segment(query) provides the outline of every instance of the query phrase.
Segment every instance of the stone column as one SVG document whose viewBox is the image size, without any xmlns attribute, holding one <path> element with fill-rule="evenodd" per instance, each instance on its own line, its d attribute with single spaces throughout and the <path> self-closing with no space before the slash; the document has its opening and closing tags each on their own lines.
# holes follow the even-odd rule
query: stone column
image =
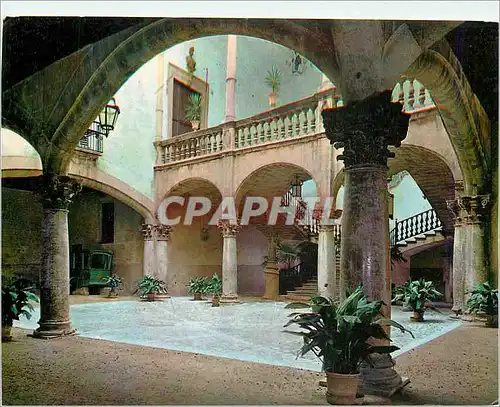
<svg viewBox="0 0 500 407">
<path fill-rule="evenodd" d="M 143 270 L 143 275 L 149 275 L 157 277 L 156 269 L 155 264 L 155 243 L 154 239 L 155 233 L 155 225 L 151 224 L 143 224 L 141 230 L 143 234 L 144 242 L 144 247 Z"/>
<path fill-rule="evenodd" d="M 345 276 L 347 287 L 341 287 L 342 292 L 348 287 L 353 290 L 360 282 L 368 300 L 383 300 L 388 306 L 383 311 L 390 316 L 390 286 L 388 251 L 387 163 L 388 158 L 396 156 L 387 148 L 391 145 L 398 147 L 406 136 L 410 117 L 402 112 L 402 106 L 398 103 L 391 103 L 391 91 L 385 91 L 336 109 L 327 109 L 322 112 L 326 134 L 335 148 L 344 148 L 343 152 L 337 159 L 343 160 L 345 165 L 344 196 L 341 248 L 341 275 Z M 374 362 L 374 369 L 367 365 L 361 366 L 360 392 L 388 397 L 401 388 L 404 383 L 401 378 L 393 369 L 394 363 L 390 355 L 374 354 L 372 358 Z"/>
<path fill-rule="evenodd" d="M 336 252 L 335 247 L 334 225 L 319 225 L 318 244 L 318 294 L 321 296 L 334 298 L 336 294 L 336 279 L 335 256 Z"/>
<path fill-rule="evenodd" d="M 42 204 L 44 213 L 43 228 L 42 262 L 40 280 L 41 284 L 40 305 L 40 314 L 39 327 L 32 333 L 35 338 L 51 338 L 74 334 L 76 330 L 71 328 L 69 310 L 69 247 L 68 224 L 68 207 L 77 193 L 81 190 L 81 186 L 67 177 L 54 175 L 46 175 L 41 178 L 41 188 Z"/>
<path fill-rule="evenodd" d="M 237 292 L 237 248 L 236 235 L 239 228 L 238 224 L 236 222 L 225 219 L 218 221 L 218 226 L 222 233 L 223 239 L 222 280 L 222 295 L 220 301 L 222 303 L 235 303 L 239 302 Z"/>
<path fill-rule="evenodd" d="M 462 314 L 466 309 L 466 303 L 469 296 L 467 293 L 477 284 L 487 281 L 489 277 L 488 272 L 488 259 L 485 252 L 485 236 L 486 218 L 488 213 L 490 197 L 489 195 L 478 195 L 474 196 L 463 196 L 447 202 L 448 206 L 454 217 L 455 221 L 454 246 L 453 253 L 453 267 L 452 271 L 453 279 L 453 306 L 452 310 L 458 314 Z"/>
<path fill-rule="evenodd" d="M 156 244 L 156 268 L 157 272 L 156 273 L 158 278 L 166 283 L 167 283 L 168 273 L 168 242 L 170 239 L 172 228 L 167 225 L 160 224 L 155 226 L 157 239 Z"/>
<path fill-rule="evenodd" d="M 279 268 L 277 265 L 276 251 L 277 249 L 277 239 L 275 236 L 271 236 L 268 240 L 268 258 L 265 269 L 265 292 L 264 297 L 265 299 L 278 300 L 279 296 Z"/>
<path fill-rule="evenodd" d="M 228 35 L 227 52 L 227 66 L 226 89 L 226 110 L 224 122 L 236 121 L 235 112 L 235 97 L 236 75 L 236 59 L 237 37 L 234 35 Z"/>
</svg>

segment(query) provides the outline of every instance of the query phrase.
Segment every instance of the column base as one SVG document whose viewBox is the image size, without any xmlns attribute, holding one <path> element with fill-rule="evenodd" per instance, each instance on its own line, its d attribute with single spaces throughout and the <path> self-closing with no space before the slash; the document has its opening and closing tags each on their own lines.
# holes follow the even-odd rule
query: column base
<svg viewBox="0 0 500 407">
<path fill-rule="evenodd" d="M 40 327 L 35 330 L 30 336 L 34 338 L 44 339 L 48 339 L 59 338 L 59 337 L 76 335 L 77 333 L 76 328 L 71 328 L 69 320 L 68 322 L 44 321 L 46 322 L 39 322 Z"/>
<path fill-rule="evenodd" d="M 360 371 L 360 380 L 358 389 L 358 393 L 364 395 L 370 395 L 389 398 L 411 382 L 408 378 L 402 378 L 394 369 L 395 363 L 391 356 L 386 354 L 374 354 L 370 356 L 375 367 L 372 367 L 364 362 L 361 364 Z"/>
<path fill-rule="evenodd" d="M 241 301 L 239 300 L 237 295 L 222 295 L 220 298 L 220 303 L 223 304 L 234 304 L 241 303 Z"/>
</svg>

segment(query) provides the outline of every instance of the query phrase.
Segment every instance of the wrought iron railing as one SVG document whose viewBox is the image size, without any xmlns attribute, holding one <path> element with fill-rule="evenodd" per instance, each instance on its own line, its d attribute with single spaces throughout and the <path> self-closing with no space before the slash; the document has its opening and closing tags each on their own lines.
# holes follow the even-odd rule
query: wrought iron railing
<svg viewBox="0 0 500 407">
<path fill-rule="evenodd" d="M 77 146 L 78 148 L 99 153 L 103 153 L 103 136 L 98 134 L 94 134 L 90 133 L 91 134 L 85 134 L 80 140 Z"/>
<path fill-rule="evenodd" d="M 391 246 L 394 246 L 398 243 L 410 238 L 423 234 L 427 232 L 434 231 L 442 227 L 442 225 L 434 209 L 430 209 L 426 211 L 415 215 L 395 223 L 395 226 L 390 233 L 390 238 Z"/>
</svg>

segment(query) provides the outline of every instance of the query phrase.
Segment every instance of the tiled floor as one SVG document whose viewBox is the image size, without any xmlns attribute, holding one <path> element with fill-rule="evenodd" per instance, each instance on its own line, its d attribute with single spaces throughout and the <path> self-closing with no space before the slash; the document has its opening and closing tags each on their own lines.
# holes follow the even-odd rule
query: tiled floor
<svg viewBox="0 0 500 407">
<path fill-rule="evenodd" d="M 298 360 L 295 355 L 301 344 L 301 338 L 283 332 L 283 327 L 291 310 L 284 309 L 286 304 L 281 302 L 250 302 L 213 308 L 208 301 L 194 301 L 186 297 L 173 297 L 160 302 L 120 301 L 71 305 L 71 320 L 81 336 L 98 339 L 183 351 L 193 352 L 248 361 L 320 371 L 322 366 L 312 353 Z M 442 315 L 432 311 L 426 313 L 425 323 L 416 323 L 409 320 L 411 313 L 401 311 L 399 307 L 392 307 L 392 318 L 413 332 L 415 339 L 393 328 L 391 332 L 394 344 L 402 349 L 392 354 L 396 356 L 433 339 L 459 326 L 460 322 L 450 319 L 445 310 Z M 14 325 L 19 327 L 33 329 L 37 327 L 38 314 L 30 320 L 22 320 Z"/>
</svg>

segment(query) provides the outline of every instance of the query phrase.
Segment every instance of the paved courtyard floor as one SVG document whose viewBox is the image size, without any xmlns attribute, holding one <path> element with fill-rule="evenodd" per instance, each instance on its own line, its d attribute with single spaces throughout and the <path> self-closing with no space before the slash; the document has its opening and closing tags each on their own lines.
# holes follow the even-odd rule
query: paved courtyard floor
<svg viewBox="0 0 500 407">
<path fill-rule="evenodd" d="M 284 309 L 286 302 L 246 302 L 213 308 L 208 301 L 194 301 L 189 297 L 172 297 L 161 302 L 121 301 L 106 301 L 71 305 L 71 324 L 77 329 L 80 336 L 84 337 L 173 350 L 191 352 L 251 362 L 321 371 L 321 364 L 312 353 L 297 359 L 296 354 L 301 345 L 301 338 L 283 332 L 283 326 L 288 320 L 287 316 L 292 310 Z M 441 310 L 442 314 L 431 311 L 426 312 L 425 323 L 416 323 L 409 320 L 411 313 L 401 311 L 400 307 L 392 307 L 392 318 L 413 332 L 415 338 L 394 328 L 390 331 L 393 343 L 402 349 L 392 354 L 395 357 L 444 334 L 460 326 L 461 322 L 449 318 L 448 310 Z M 27 329 L 36 329 L 39 315 L 34 315 L 32 319 L 16 322 L 14 326 Z"/>
</svg>

